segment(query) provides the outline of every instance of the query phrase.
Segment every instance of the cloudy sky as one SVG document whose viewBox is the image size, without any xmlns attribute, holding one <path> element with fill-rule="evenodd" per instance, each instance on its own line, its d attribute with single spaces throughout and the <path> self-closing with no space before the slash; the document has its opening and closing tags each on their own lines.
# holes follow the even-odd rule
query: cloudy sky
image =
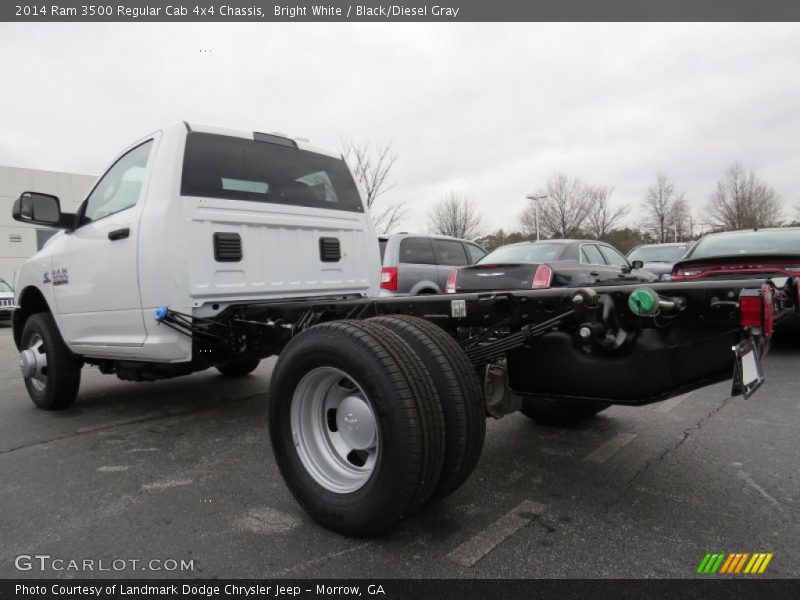
<svg viewBox="0 0 800 600">
<path fill-rule="evenodd" d="M 792 216 L 800 200 L 800 26 L 793 24 L 210 24 L 0 24 L 0 164 L 97 175 L 123 146 L 172 120 L 193 120 L 307 137 L 316 145 L 339 148 L 343 139 L 392 142 L 399 156 L 387 201 L 404 201 L 410 209 L 402 230 L 424 230 L 429 205 L 450 190 L 469 194 L 484 212 L 490 228 L 514 228 L 526 194 L 535 190 L 556 170 L 615 188 L 613 201 L 636 205 L 659 170 L 669 175 L 699 212 L 722 172 L 736 159 L 757 172 L 777 189 Z"/>
</svg>

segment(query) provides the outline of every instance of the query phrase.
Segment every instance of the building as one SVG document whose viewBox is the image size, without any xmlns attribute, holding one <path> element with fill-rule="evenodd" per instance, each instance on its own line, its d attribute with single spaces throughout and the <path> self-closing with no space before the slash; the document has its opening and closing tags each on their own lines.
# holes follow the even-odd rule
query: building
<svg viewBox="0 0 800 600">
<path fill-rule="evenodd" d="M 13 220 L 11 214 L 14 201 L 25 191 L 32 191 L 53 194 L 59 197 L 63 212 L 75 212 L 95 181 L 97 177 L 67 173 L 0 166 L 0 276 L 12 285 L 15 272 L 19 265 L 41 248 L 46 241 L 56 230 L 21 223 Z"/>
</svg>

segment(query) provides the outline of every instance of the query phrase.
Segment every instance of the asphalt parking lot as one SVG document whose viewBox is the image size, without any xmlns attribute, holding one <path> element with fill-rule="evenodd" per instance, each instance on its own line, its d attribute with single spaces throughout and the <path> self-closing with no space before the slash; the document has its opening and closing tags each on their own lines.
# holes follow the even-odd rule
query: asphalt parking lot
<svg viewBox="0 0 800 600">
<path fill-rule="evenodd" d="M 456 494 L 427 510 L 390 535 L 374 540 L 347 539 L 316 526 L 300 509 L 283 484 L 271 456 L 265 424 L 268 382 L 274 360 L 265 361 L 253 375 L 237 381 L 224 380 L 212 370 L 185 378 L 147 384 L 123 382 L 87 367 L 79 400 L 68 412 L 48 413 L 33 408 L 22 384 L 9 326 L 0 326 L 0 577 L 74 577 L 94 574 L 46 570 L 17 571 L 14 557 L 27 553 L 70 559 L 193 559 L 190 572 L 104 572 L 95 576 L 293 577 L 690 577 L 706 552 L 771 552 L 775 555 L 762 577 L 800 577 L 800 478 L 798 467 L 800 428 L 800 328 L 781 331 L 764 365 L 767 382 L 752 399 L 728 398 L 729 384 L 718 384 L 666 402 L 643 408 L 614 408 L 576 428 L 560 430 L 538 426 L 520 414 L 489 422 L 486 447 L 476 472 Z"/>
</svg>

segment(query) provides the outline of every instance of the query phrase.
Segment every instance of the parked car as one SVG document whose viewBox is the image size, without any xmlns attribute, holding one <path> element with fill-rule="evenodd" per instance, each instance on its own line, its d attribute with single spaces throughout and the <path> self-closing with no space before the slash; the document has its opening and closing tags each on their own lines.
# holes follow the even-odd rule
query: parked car
<svg viewBox="0 0 800 600">
<path fill-rule="evenodd" d="M 498 248 L 485 256 L 474 266 L 451 270 L 446 288 L 448 293 L 488 290 L 519 289 L 534 289 L 555 287 L 609 285 L 642 282 L 652 283 L 658 278 L 644 269 L 640 260 L 630 264 L 623 254 L 608 244 L 592 240 L 549 240 L 545 241 L 518 243 Z"/>
<path fill-rule="evenodd" d="M 5 320 L 10 319 L 15 306 L 13 289 L 6 281 L 0 278 L 0 320 Z"/>
<path fill-rule="evenodd" d="M 469 241 L 446 236 L 401 233 L 379 238 L 380 249 L 382 261 L 380 296 L 399 296 L 443 293 L 452 267 L 471 266 L 486 255 L 486 250 L 479 245 Z"/>
<path fill-rule="evenodd" d="M 690 249 L 692 245 L 690 242 L 680 242 L 676 243 L 668 243 L 639 245 L 628 253 L 627 258 L 630 262 L 638 260 L 644 262 L 644 268 L 654 274 L 662 281 L 669 281 L 671 278 L 672 268 L 673 264 L 682 258 Z"/>
<path fill-rule="evenodd" d="M 673 266 L 672 280 L 681 281 L 714 278 L 735 279 L 739 278 L 792 277 L 800 276 L 800 228 L 793 227 L 724 232 L 707 235 L 699 240 L 685 256 Z"/>
</svg>

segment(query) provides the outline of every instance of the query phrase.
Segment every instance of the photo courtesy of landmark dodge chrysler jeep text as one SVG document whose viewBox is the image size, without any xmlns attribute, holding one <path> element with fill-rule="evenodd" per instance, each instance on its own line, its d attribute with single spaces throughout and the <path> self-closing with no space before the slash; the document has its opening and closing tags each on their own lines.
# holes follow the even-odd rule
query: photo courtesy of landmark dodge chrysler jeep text
<svg viewBox="0 0 800 600">
<path fill-rule="evenodd" d="M 381 267 L 378 240 L 351 174 L 342 156 L 278 135 L 179 122 L 138 140 L 116 157 L 74 214 L 62 214 L 57 197 L 28 191 L 12 207 L 15 220 L 62 229 L 16 272 L 13 333 L 27 390 L 36 405 L 44 409 L 66 409 L 78 395 L 82 368 L 88 365 L 127 380 L 153 381 L 214 367 L 229 378 L 248 374 L 267 356 L 280 355 L 269 382 L 269 432 L 274 455 L 287 485 L 303 507 L 324 526 L 349 535 L 376 535 L 423 506 L 453 493 L 469 476 L 482 452 L 486 416 L 499 417 L 520 410 L 537 421 L 557 425 L 588 418 L 613 404 L 646 405 L 734 375 L 734 393 L 751 394 L 763 380 L 758 364 L 777 320 L 797 309 L 798 278 L 715 280 L 691 282 L 501 290 L 445 295 L 379 297 Z"/>
</svg>

